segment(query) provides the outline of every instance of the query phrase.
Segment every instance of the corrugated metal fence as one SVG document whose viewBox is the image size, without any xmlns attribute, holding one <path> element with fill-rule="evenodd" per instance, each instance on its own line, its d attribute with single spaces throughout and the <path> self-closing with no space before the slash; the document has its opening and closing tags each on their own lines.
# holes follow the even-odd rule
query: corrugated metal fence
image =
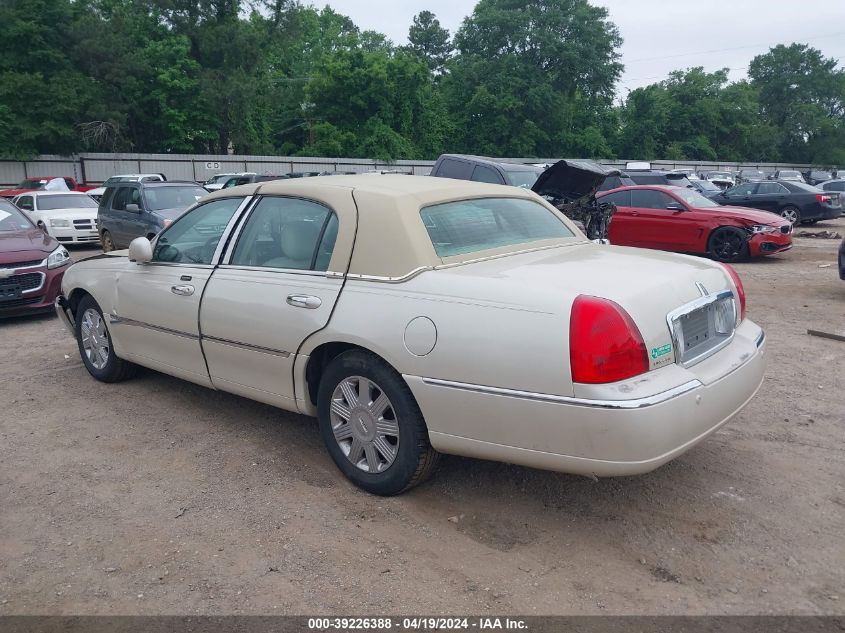
<svg viewBox="0 0 845 633">
<path fill-rule="evenodd" d="M 282 174 L 305 171 L 326 171 L 359 172 L 387 169 L 405 171 L 418 175 L 428 174 L 435 161 L 400 160 L 391 163 L 367 159 L 293 157 L 235 155 L 141 154 L 120 154 L 86 153 L 68 157 L 49 155 L 43 155 L 28 161 L 0 160 L 0 186 L 12 186 L 27 178 L 43 176 L 73 176 L 79 183 L 100 184 L 112 175 L 131 173 L 162 173 L 170 180 L 182 179 L 203 182 L 217 173 L 236 172 L 255 172 L 261 174 Z M 755 168 L 767 172 L 781 168 L 806 170 L 811 166 L 780 163 L 737 163 L 652 161 L 653 166 L 660 169 L 691 168 L 705 170 Z M 503 160 L 528 163 L 552 163 L 559 159 L 547 158 L 512 158 Z M 601 164 L 624 168 L 627 160 L 599 160 Z"/>
</svg>

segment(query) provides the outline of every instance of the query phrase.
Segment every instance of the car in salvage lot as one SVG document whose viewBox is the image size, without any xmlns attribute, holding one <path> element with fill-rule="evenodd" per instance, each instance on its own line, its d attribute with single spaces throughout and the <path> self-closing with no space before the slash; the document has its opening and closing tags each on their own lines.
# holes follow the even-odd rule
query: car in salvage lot
<svg viewBox="0 0 845 633">
<path fill-rule="evenodd" d="M 151 238 L 177 218 L 198 200 L 207 195 L 208 191 L 195 183 L 184 181 L 150 182 L 128 182 L 119 182 L 107 188 L 100 200 L 97 214 L 100 239 L 104 251 L 108 252 L 117 248 L 125 248 L 135 237 L 144 236 Z"/>
<path fill-rule="evenodd" d="M 598 202 L 611 202 L 618 208 L 609 225 L 609 238 L 612 244 L 709 255 L 718 261 L 735 262 L 746 258 L 782 252 L 792 247 L 793 224 L 776 214 L 749 208 L 722 206 L 692 189 L 668 186 L 638 186 L 621 188 L 597 195 Z"/>
<path fill-rule="evenodd" d="M 16 316 L 35 312 L 52 310 L 56 298 L 60 291 L 61 278 L 71 258 L 64 246 L 38 228 L 26 214 L 5 199 L 0 199 L 0 317 Z"/>
<path fill-rule="evenodd" d="M 727 190 L 710 198 L 721 205 L 751 207 L 775 213 L 795 224 L 803 223 L 814 224 L 819 221 L 838 217 L 842 211 L 841 201 L 839 192 L 826 191 L 802 182 L 792 181 L 763 181 L 759 182 L 747 182 Z"/>
<path fill-rule="evenodd" d="M 393 175 L 320 177 L 245 185 L 209 195 L 151 240 L 138 238 L 125 250 L 74 263 L 65 274 L 56 311 L 76 338 L 83 363 L 93 378 L 110 383 L 131 377 L 138 365 L 317 418 L 322 436 L 335 465 L 355 484 L 375 494 L 397 494 L 426 479 L 441 452 L 594 476 L 627 475 L 651 471 L 689 449 L 730 420 L 752 397 L 764 378 L 764 331 L 746 317 L 743 285 L 733 269 L 701 258 L 592 243 L 570 220 L 538 195 L 522 189 L 447 179 Z"/>
<path fill-rule="evenodd" d="M 95 243 L 99 241 L 97 222 L 98 203 L 85 193 L 66 191 L 37 191 L 20 195 L 12 200 L 14 204 L 27 213 L 38 227 L 62 243 L 73 244 Z"/>
</svg>

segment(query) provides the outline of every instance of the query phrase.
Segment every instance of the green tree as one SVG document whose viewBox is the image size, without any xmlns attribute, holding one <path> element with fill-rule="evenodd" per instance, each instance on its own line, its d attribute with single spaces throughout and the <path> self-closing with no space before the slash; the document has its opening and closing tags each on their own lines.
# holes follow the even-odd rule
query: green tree
<svg viewBox="0 0 845 633">
<path fill-rule="evenodd" d="M 845 147 L 845 71 L 838 68 L 836 59 L 824 57 L 820 51 L 807 45 L 794 43 L 788 46 L 778 45 L 765 54 L 755 57 L 750 64 L 748 72 L 752 85 L 758 90 L 761 115 L 772 125 L 782 130 L 783 135 L 780 144 L 782 159 L 800 162 L 835 162 L 843 158 L 841 147 Z"/>
<path fill-rule="evenodd" d="M 408 49 L 427 64 L 431 72 L 437 75 L 441 74 L 454 49 L 450 41 L 450 32 L 441 26 L 439 21 L 432 12 L 425 10 L 414 16 L 408 35 L 409 44 Z"/>
<path fill-rule="evenodd" d="M 622 70 L 616 50 L 621 42 L 617 29 L 607 18 L 607 11 L 582 0 L 481 0 L 454 38 L 458 55 L 448 63 L 442 83 L 447 106 L 454 119 L 456 134 L 451 146 L 460 151 L 519 156 L 554 156 L 567 155 L 578 149 L 609 150 L 605 139 L 597 139 L 596 134 L 604 136 L 614 93 L 614 84 Z M 580 131 L 592 125 L 589 143 L 580 143 Z"/>
</svg>

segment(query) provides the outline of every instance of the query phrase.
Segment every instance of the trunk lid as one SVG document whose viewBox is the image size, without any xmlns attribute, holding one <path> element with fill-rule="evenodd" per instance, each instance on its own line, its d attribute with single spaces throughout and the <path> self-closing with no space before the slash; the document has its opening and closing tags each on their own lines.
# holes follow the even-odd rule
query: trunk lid
<svg viewBox="0 0 845 633">
<path fill-rule="evenodd" d="M 462 295 L 482 301 L 502 304 L 502 284 L 507 285 L 507 308 L 548 312 L 560 315 L 561 328 L 568 328 L 572 302 L 580 293 L 613 300 L 628 312 L 638 327 L 649 352 L 652 369 L 673 362 L 671 335 L 667 321 L 667 314 L 703 296 L 699 285 L 710 295 L 733 287 L 722 265 L 696 257 L 643 249 L 584 243 L 575 245 L 537 251 L 476 262 L 438 271 L 453 277 L 453 282 L 437 286 L 459 288 Z"/>
<path fill-rule="evenodd" d="M 597 190 L 608 176 L 617 176 L 621 174 L 620 170 L 605 167 L 592 161 L 580 160 L 561 160 L 551 166 L 540 175 L 531 190 L 542 196 L 571 203 L 583 199 L 588 199 L 594 196 Z"/>
</svg>

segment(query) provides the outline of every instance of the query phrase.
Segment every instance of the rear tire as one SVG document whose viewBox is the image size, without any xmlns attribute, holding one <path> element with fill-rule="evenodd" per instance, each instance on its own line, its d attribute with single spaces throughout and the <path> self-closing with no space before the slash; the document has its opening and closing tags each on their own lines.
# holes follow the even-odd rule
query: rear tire
<svg viewBox="0 0 845 633">
<path fill-rule="evenodd" d="M 713 232 L 708 241 L 708 251 L 712 258 L 720 262 L 733 263 L 744 259 L 748 257 L 749 251 L 745 233 L 740 229 L 733 227 L 720 227 Z"/>
<path fill-rule="evenodd" d="M 101 243 L 104 254 L 115 250 L 115 246 L 110 234 L 108 230 L 104 230 L 101 234 Z"/>
<path fill-rule="evenodd" d="M 75 316 L 75 330 L 78 346 L 83 363 L 91 376 L 100 381 L 108 383 L 119 382 L 133 377 L 137 371 L 137 365 L 119 358 L 115 353 L 102 311 L 96 301 L 89 295 L 79 301 Z"/>
<path fill-rule="evenodd" d="M 790 222 L 793 226 L 797 226 L 801 221 L 801 214 L 799 209 L 794 206 L 790 205 L 781 209 L 779 213 L 782 217 Z"/>
<path fill-rule="evenodd" d="M 351 350 L 336 357 L 325 370 L 320 382 L 317 403 L 320 430 L 329 453 L 340 471 L 357 486 L 373 494 L 387 496 L 399 494 L 421 483 L 433 473 L 440 455 L 430 446 L 427 428 L 422 414 L 409 388 L 400 375 L 381 358 L 362 350 Z"/>
</svg>

